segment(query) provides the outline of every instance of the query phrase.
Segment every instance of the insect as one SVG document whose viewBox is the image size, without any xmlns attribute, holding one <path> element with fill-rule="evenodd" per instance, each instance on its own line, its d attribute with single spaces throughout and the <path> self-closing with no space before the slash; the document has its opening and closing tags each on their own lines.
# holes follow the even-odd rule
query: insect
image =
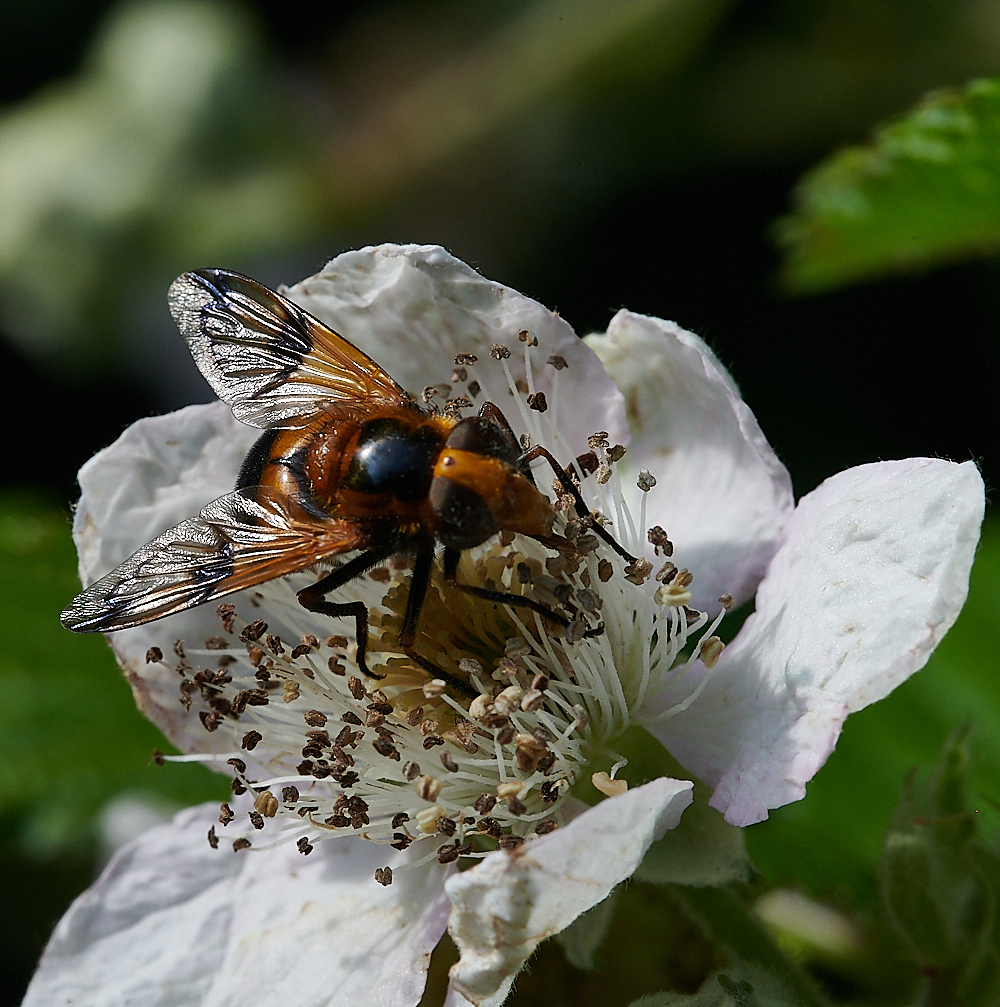
<svg viewBox="0 0 1000 1007">
<path fill-rule="evenodd" d="M 401 554 L 412 558 L 412 574 L 399 644 L 412 661 L 471 696 L 469 685 L 439 669 L 414 649 L 420 613 L 428 588 L 438 544 L 442 545 L 445 585 L 493 602 L 532 609 L 556 624 L 567 626 L 569 620 L 531 598 L 458 582 L 457 573 L 461 551 L 480 545 L 501 531 L 521 533 L 553 547 L 565 542 L 552 534 L 555 511 L 536 485 L 528 464 L 541 457 L 549 463 L 581 516 L 590 514 L 576 486 L 558 462 L 540 445 L 524 451 L 499 407 L 487 401 L 476 416 L 462 419 L 423 408 L 366 354 L 289 300 L 245 276 L 218 268 L 187 272 L 173 283 L 168 296 L 171 312 L 202 374 L 238 420 L 265 430 L 245 457 L 234 490 L 153 540 L 75 598 L 60 617 L 65 628 L 82 633 L 116 631 L 155 620 L 351 552 L 360 552 L 296 594 L 299 602 L 312 613 L 356 619 L 357 663 L 366 676 L 379 678 L 367 665 L 368 611 L 361 601 L 334 602 L 326 596 L 389 558 Z M 596 521 L 592 528 L 630 562 L 632 558 Z"/>
</svg>

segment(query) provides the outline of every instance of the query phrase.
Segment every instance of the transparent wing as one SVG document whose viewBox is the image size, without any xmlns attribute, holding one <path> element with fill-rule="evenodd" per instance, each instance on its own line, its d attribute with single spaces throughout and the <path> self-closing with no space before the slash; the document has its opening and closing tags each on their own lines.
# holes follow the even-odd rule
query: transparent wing
<svg viewBox="0 0 1000 1007">
<path fill-rule="evenodd" d="M 62 625 L 76 632 L 110 632 L 149 622 L 312 565 L 323 558 L 360 547 L 363 536 L 357 526 L 345 521 L 317 519 L 292 499 L 266 487 L 254 487 L 229 494 L 206 506 L 197 517 L 189 518 L 156 538 L 75 598 L 61 616 Z"/>
<path fill-rule="evenodd" d="M 169 308 L 194 357 L 195 362 L 220 399 L 230 404 L 237 419 L 259 428 L 304 426 L 312 415 L 337 403 L 408 405 L 411 401 L 403 389 L 371 358 L 289 300 L 239 273 L 218 269 L 203 269 L 183 274 L 171 286 L 168 296 Z"/>
</svg>

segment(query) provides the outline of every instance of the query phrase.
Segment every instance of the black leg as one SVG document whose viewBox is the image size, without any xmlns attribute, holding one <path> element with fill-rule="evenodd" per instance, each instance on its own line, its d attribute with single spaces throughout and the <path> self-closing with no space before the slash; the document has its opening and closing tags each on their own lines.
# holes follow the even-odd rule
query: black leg
<svg viewBox="0 0 1000 1007">
<path fill-rule="evenodd" d="M 429 540 L 418 547 L 415 557 L 414 566 L 410 581 L 410 587 L 400 640 L 401 646 L 407 656 L 431 675 L 442 680 L 456 691 L 470 698 L 475 698 L 479 695 L 478 691 L 462 680 L 438 667 L 432 662 L 418 653 L 414 646 L 419 619 L 430 582 L 434 557 L 434 540 Z"/>
<path fill-rule="evenodd" d="M 325 595 L 366 572 L 396 552 L 397 548 L 384 546 L 369 550 L 356 557 L 313 584 L 299 591 L 297 595 L 300 604 L 307 610 L 332 617 L 354 617 L 356 622 L 357 658 L 359 668 L 367 677 L 379 679 L 385 677 L 372 673 L 367 666 L 366 659 L 368 640 L 368 610 L 361 601 L 336 603 L 325 600 Z"/>
<path fill-rule="evenodd" d="M 578 489 L 563 468 L 550 453 L 543 446 L 539 445 L 531 448 L 520 457 L 519 461 L 524 464 L 539 458 L 544 458 L 549 464 L 565 490 L 573 496 L 577 513 L 581 518 L 592 518 L 591 513 Z M 629 563 L 635 563 L 635 558 L 630 554 L 596 521 L 592 521 L 592 530 L 608 544 L 617 553 Z"/>
<path fill-rule="evenodd" d="M 563 627 L 569 626 L 569 620 L 533 599 L 507 592 L 493 590 L 457 582 L 457 568 L 461 554 L 459 550 L 446 548 L 444 555 L 444 572 L 446 584 L 465 593 L 496 603 L 518 607 L 528 608 L 538 613 L 547 619 Z"/>
</svg>

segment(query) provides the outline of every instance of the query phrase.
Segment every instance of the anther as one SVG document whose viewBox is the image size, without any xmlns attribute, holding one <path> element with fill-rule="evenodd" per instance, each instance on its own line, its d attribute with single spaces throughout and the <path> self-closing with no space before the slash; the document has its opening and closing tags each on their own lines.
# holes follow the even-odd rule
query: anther
<svg viewBox="0 0 1000 1007">
<path fill-rule="evenodd" d="M 224 631 L 228 634 L 232 634 L 235 617 L 235 606 L 230 603 L 223 602 L 216 607 L 216 614 L 222 623 Z"/>
<path fill-rule="evenodd" d="M 547 401 L 544 393 L 539 391 L 528 395 L 526 401 L 530 409 L 543 413 L 547 411 L 548 407 Z"/>
<path fill-rule="evenodd" d="M 420 775 L 421 769 L 419 763 L 413 761 L 409 761 L 404 764 L 402 771 L 405 779 L 411 782 Z"/>
<path fill-rule="evenodd" d="M 639 585 L 643 584 L 652 572 L 652 564 L 643 558 L 639 557 L 631 563 L 626 566 L 625 570 L 626 580 L 634 584 Z"/>
<path fill-rule="evenodd" d="M 328 721 L 327 716 L 320 711 L 316 710 L 309 710 L 304 713 L 304 720 L 309 727 L 320 728 L 325 727 Z"/>
<path fill-rule="evenodd" d="M 300 795 L 298 788 L 293 785 L 283 787 L 282 792 L 282 800 L 286 803 L 294 803 L 299 801 Z"/>
<path fill-rule="evenodd" d="M 568 365 L 567 361 L 561 355 L 555 354 L 548 357 L 547 364 L 558 371 L 565 369 Z"/>
<path fill-rule="evenodd" d="M 162 650 L 158 647 L 153 646 L 147 650 L 145 659 L 147 664 L 152 663 L 158 663 L 162 661 L 163 657 Z"/>
<path fill-rule="evenodd" d="M 457 366 L 472 366 L 476 364 L 479 358 L 476 355 L 469 353 L 457 353 L 454 358 L 454 364 Z"/>
<path fill-rule="evenodd" d="M 387 886 L 391 884 L 393 879 L 391 867 L 388 867 L 376 869 L 374 875 L 374 880 L 383 886 Z"/>
<path fill-rule="evenodd" d="M 440 794 L 442 787 L 441 781 L 428 775 L 423 775 L 416 780 L 415 787 L 418 796 L 422 799 L 429 802 L 434 802 Z"/>
<path fill-rule="evenodd" d="M 239 838 L 233 842 L 233 850 L 236 852 L 250 848 L 252 844 L 247 838 Z"/>
<path fill-rule="evenodd" d="M 734 605 L 734 597 L 730 594 L 727 593 L 720 596 L 718 600 L 723 606 L 727 612 L 732 610 Z"/>
<path fill-rule="evenodd" d="M 437 832 L 437 822 L 444 815 L 445 810 L 442 806 L 435 804 L 418 812 L 414 820 L 415 827 L 418 831 L 429 835 Z"/>
<path fill-rule="evenodd" d="M 624 793 L 628 790 L 628 783 L 624 780 L 612 780 L 608 773 L 601 771 L 593 774 L 591 779 L 594 787 L 607 796 L 612 797 L 618 796 Z"/>
<path fill-rule="evenodd" d="M 285 704 L 290 703 L 299 698 L 300 692 L 300 686 L 298 682 L 292 680 L 283 682 L 283 700 Z"/>
<path fill-rule="evenodd" d="M 224 826 L 226 826 L 234 820 L 235 816 L 233 811 L 228 803 L 222 803 L 220 806 L 219 822 Z"/>
<path fill-rule="evenodd" d="M 260 830 L 264 828 L 264 823 L 263 818 L 257 811 L 248 812 L 248 816 L 252 825 L 255 829 Z"/>
<path fill-rule="evenodd" d="M 492 344 L 490 351 L 490 355 L 493 359 L 498 360 L 510 359 L 511 351 L 506 347 L 500 344 Z"/>
<path fill-rule="evenodd" d="M 254 730 L 251 730 L 244 735 L 242 739 L 241 746 L 244 750 L 250 751 L 254 750 L 263 737 L 260 733 Z"/>
<path fill-rule="evenodd" d="M 348 677 L 348 688 L 355 700 L 362 700 L 365 696 L 364 686 L 360 678 L 354 676 Z"/>
<path fill-rule="evenodd" d="M 645 493 L 655 487 L 657 481 L 653 475 L 646 469 L 641 469 L 637 478 L 637 486 Z"/>
<path fill-rule="evenodd" d="M 301 837 L 297 842 L 297 850 L 303 855 L 307 855 L 311 853 L 314 848 L 313 846 L 306 837 Z"/>
<path fill-rule="evenodd" d="M 424 683 L 422 687 L 422 691 L 425 698 L 430 699 L 441 696 L 446 690 L 446 683 L 440 679 L 434 679 Z M 360 680 L 354 679 L 360 683 Z"/>
<path fill-rule="evenodd" d="M 701 641 L 698 656 L 707 669 L 713 669 L 726 646 L 718 636 L 712 636 Z"/>
<path fill-rule="evenodd" d="M 254 803 L 255 810 L 264 817 L 273 818 L 278 810 L 279 804 L 277 800 L 269 791 L 265 790 L 258 795 Z"/>
<path fill-rule="evenodd" d="M 218 849 L 218 839 L 216 835 L 214 825 L 210 827 L 207 836 L 209 844 L 212 849 Z"/>
</svg>

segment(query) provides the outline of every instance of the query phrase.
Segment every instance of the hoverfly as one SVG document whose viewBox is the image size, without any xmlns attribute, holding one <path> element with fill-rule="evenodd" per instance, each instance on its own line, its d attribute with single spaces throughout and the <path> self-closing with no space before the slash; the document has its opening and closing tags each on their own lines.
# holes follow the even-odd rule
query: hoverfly
<svg viewBox="0 0 1000 1007">
<path fill-rule="evenodd" d="M 204 377 L 238 420 L 265 430 L 245 457 L 234 490 L 153 540 L 75 598 L 60 617 L 65 628 L 82 633 L 116 631 L 156 620 L 350 552 L 361 552 L 297 593 L 298 600 L 309 612 L 356 619 L 357 663 L 366 676 L 378 678 L 367 666 L 368 612 L 362 602 L 330 602 L 325 596 L 394 555 L 412 558 L 412 575 L 399 644 L 412 661 L 464 693 L 470 688 L 416 652 L 414 642 L 438 544 L 442 544 L 445 585 L 493 602 L 529 608 L 563 627 L 569 620 L 531 598 L 458 582 L 456 573 L 462 551 L 480 545 L 500 531 L 517 532 L 556 548 L 561 541 L 551 533 L 556 512 L 536 486 L 528 464 L 539 457 L 547 460 L 581 516 L 591 516 L 575 484 L 548 451 L 539 445 L 524 451 L 499 407 L 487 401 L 476 416 L 464 419 L 423 408 L 366 354 L 289 300 L 247 277 L 218 268 L 187 272 L 172 284 L 168 297 L 171 313 Z M 592 528 L 629 562 L 633 558 L 595 521 Z"/>
</svg>

